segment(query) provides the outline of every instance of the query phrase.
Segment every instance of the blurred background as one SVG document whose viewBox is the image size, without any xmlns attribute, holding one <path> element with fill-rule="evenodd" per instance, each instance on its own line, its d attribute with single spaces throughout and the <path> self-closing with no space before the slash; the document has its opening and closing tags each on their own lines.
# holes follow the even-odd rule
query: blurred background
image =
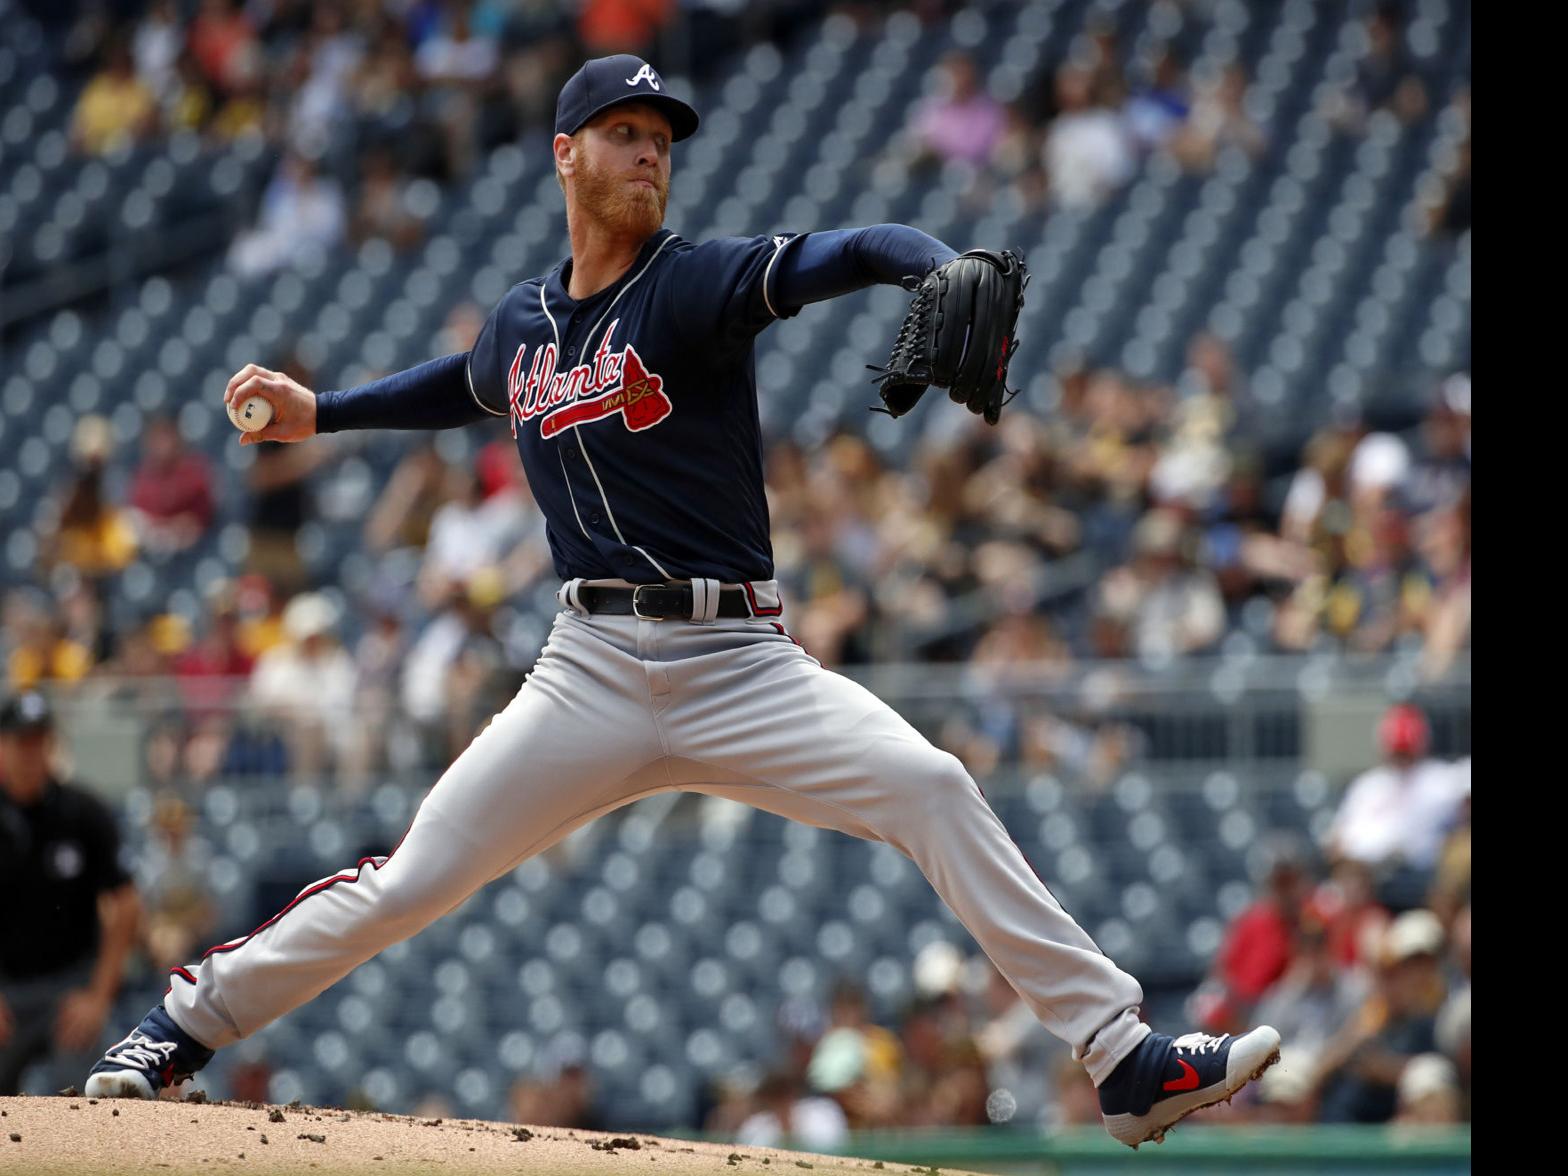
<svg viewBox="0 0 1568 1176">
<path fill-rule="evenodd" d="M 637 51 L 695 100 L 704 128 L 676 152 L 668 225 L 688 239 L 904 221 L 950 243 L 1021 249 L 1034 273 L 1012 373 L 1022 392 L 996 430 L 939 398 L 899 422 L 865 411 L 908 295 L 878 287 L 774 327 L 758 341 L 757 368 L 777 566 L 795 632 L 822 663 L 860 679 L 966 764 L 1062 904 L 1145 986 L 1152 1023 L 1224 1031 L 1268 1019 L 1285 1033 L 1286 1058 L 1248 1098 L 1182 1133 L 1216 1165 L 1256 1163 L 1232 1138 L 1377 1169 L 1401 1147 L 1437 1170 L 1468 1170 L 1470 1098 L 1471 340 L 1471 10 L 1467 0 L 1054 0 L 831 3 L 826 0 L 133 0 L 65 5 L 0 0 L 0 637 L 6 693 L 46 697 L 52 771 L 105 799 L 143 912 L 106 1034 L 134 1022 L 165 987 L 165 970 L 259 924 L 309 882 L 392 846 L 433 779 L 525 677 L 557 608 L 543 525 L 505 430 L 353 434 L 241 449 L 221 410 L 227 377 L 252 360 L 333 389 L 468 347 L 495 300 L 569 251 L 548 145 L 556 91 L 585 56 Z M 900 854 L 709 799 L 663 796 L 603 819 L 215 1062 L 200 1081 L 212 1095 L 707 1135 L 1023 1171 L 1096 1162 L 1094 1092 Z M 0 778 L 26 772 L 20 729 L 0 738 Z"/>
</svg>

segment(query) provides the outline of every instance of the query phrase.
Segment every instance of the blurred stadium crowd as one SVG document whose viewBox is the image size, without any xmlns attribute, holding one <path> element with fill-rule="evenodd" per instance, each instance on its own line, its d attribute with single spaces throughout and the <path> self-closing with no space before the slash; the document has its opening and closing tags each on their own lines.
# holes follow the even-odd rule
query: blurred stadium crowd
<svg viewBox="0 0 1568 1176">
<path fill-rule="evenodd" d="M 797 635 L 825 665 L 899 661 L 968 663 L 981 683 L 1118 662 L 1155 672 L 1189 656 L 1401 654 L 1434 684 L 1468 658 L 1471 636 L 1471 389 L 1468 317 L 1402 400 L 1338 398 L 1305 428 L 1283 427 L 1232 335 L 1199 317 L 1163 373 L 1070 340 L 1027 352 L 1030 389 L 994 432 L 951 415 L 891 449 L 848 416 L 820 429 L 771 428 L 766 469 L 779 576 Z M 158 401 L 131 429 L 105 404 L 78 416 L 35 498 L 0 487 L 8 524 L 0 633 L 6 685 L 145 716 L 139 775 L 154 794 L 141 848 L 157 866 L 144 952 L 159 966 L 179 961 L 220 929 L 188 840 L 204 786 L 236 776 L 323 781 L 352 796 L 388 772 L 440 768 L 517 687 L 542 641 L 555 585 L 542 522 L 506 437 L 323 438 L 304 446 L 259 446 L 244 464 L 173 399 Z M 31 7 L 68 117 L 71 158 L 83 163 L 197 138 L 214 149 L 250 142 L 272 171 L 248 221 L 224 247 L 223 268 L 250 283 L 354 251 L 412 256 L 427 243 L 444 196 L 483 172 L 486 159 L 549 122 L 559 84 L 585 56 L 631 50 L 702 81 L 749 47 L 838 20 L 864 32 L 912 15 L 945 45 L 922 84 L 928 94 L 868 162 L 907 173 L 910 187 L 952 183 L 956 216 L 972 222 L 1000 209 L 1031 227 L 1107 207 L 1150 166 L 1203 181 L 1238 156 L 1265 162 L 1281 147 L 1250 97 L 1245 61 L 1202 51 L 1206 31 L 1234 7 L 1202 0 L 1065 5 L 1074 31 L 1006 96 L 992 92 L 949 3 L 410 0 L 165 0 Z M 1381 729 L 1389 762 L 1355 783 L 1322 843 L 1287 829 L 1189 1006 L 1209 1029 L 1273 1021 L 1290 1051 L 1251 1104 L 1224 1121 L 1453 1121 L 1469 1118 L 1469 767 L 1428 760 L 1424 719 L 1396 710 Z M 1087 1080 L 989 967 L 939 943 L 914 960 L 915 1000 L 890 1028 L 875 1023 L 856 984 L 780 1010 L 785 1052 L 713 1091 L 692 1124 L 757 1146 L 783 1139 L 825 1148 L 852 1126 L 1098 1121 Z M 1355 145 L 1389 127 L 1452 129 L 1452 158 L 1399 199 L 1398 219 L 1445 262 L 1470 243 L 1468 4 L 1325 5 L 1320 19 L 1356 50 L 1311 96 L 1334 141 Z M 955 721 L 932 733 L 982 777 L 1001 762 L 1107 775 L 1138 751 L 1112 730 L 1091 747 L 1053 723 L 1006 730 Z M 615 1126 L 580 1061 L 511 1091 L 518 1121 Z M 339 375 L 310 344 L 282 335 L 259 359 L 315 388 Z M 467 296 L 433 310 L 443 351 L 467 349 L 489 308 Z M 1464 76 L 1432 68 L 1434 13 L 1464 22 Z M 10 319 L 0 361 L 7 408 L 24 372 Z M 87 304 L 50 326 L 69 342 L 109 319 Z M 20 185 L 0 186 L 0 223 L 17 224 Z M 1117 33 L 1130 9 L 1144 9 L 1136 44 Z"/>
<path fill-rule="evenodd" d="M 891 458 L 859 429 L 840 427 L 811 444 L 776 430 L 767 461 L 778 571 L 804 644 L 828 665 L 893 658 L 1071 665 L 1075 660 L 1133 658 L 1148 663 L 1229 651 L 1420 651 L 1423 675 L 1438 679 L 1470 640 L 1470 378 L 1436 372 L 1404 410 L 1375 423 L 1340 402 L 1321 427 L 1282 441 L 1225 339 L 1200 329 L 1170 379 L 1135 377 L 1113 361 L 1059 346 L 1034 399 L 1049 411 L 1012 413 L 999 431 L 955 427 Z M 385 724 L 367 723 L 354 748 L 309 731 L 324 708 L 385 716 L 395 704 L 458 749 L 494 699 L 507 696 L 535 654 L 552 574 L 540 518 L 503 437 L 456 445 L 414 442 L 380 484 L 360 485 L 362 439 L 263 447 L 239 477 L 222 449 L 190 443 L 170 408 L 123 437 L 107 415 L 77 421 L 61 472 L 33 510 L 34 558 L 9 570 L 2 643 L 12 687 L 175 676 L 188 691 L 249 689 L 259 704 L 289 712 L 301 675 L 320 686 L 310 709 L 288 716 L 291 766 L 315 773 L 341 763 L 359 776 L 385 758 Z M 420 241 L 417 186 L 461 174 L 477 154 L 540 122 L 578 53 L 656 47 L 663 23 L 679 19 L 754 37 L 815 11 L 812 4 L 769 6 L 743 20 L 661 4 L 587 3 L 576 16 L 557 4 L 237 4 L 212 0 L 191 14 L 172 4 L 88 7 L 61 31 L 65 76 L 87 74 L 71 124 L 78 151 L 111 151 L 128 135 L 261 135 L 281 157 L 254 226 L 235 239 L 230 264 L 251 273 L 375 236 L 404 249 Z M 1089 203 L 1130 178 L 1143 153 L 1165 150 L 1191 170 L 1211 167 L 1222 142 L 1262 153 L 1268 145 L 1244 113 L 1241 67 L 1189 78 L 1173 51 L 1155 44 L 1133 59 L 1092 11 L 1068 61 L 1049 66 L 1008 105 L 977 90 L 971 59 L 949 52 L 893 151 L 919 178 L 923 161 L 948 157 L 972 164 L 965 202 L 997 201 L 996 185 L 1015 184 L 1032 216 Z M 1378 6 L 1365 17 L 1366 55 L 1323 104 L 1343 134 L 1354 136 L 1380 107 L 1414 121 L 1440 103 L 1403 47 L 1398 6 Z M 371 561 L 346 597 L 335 563 L 311 569 L 300 548 L 323 543 L 319 523 L 359 511 L 364 528 L 332 532 Z M 1468 152 L 1448 187 L 1413 194 L 1433 235 L 1467 230 Z M 462 301 L 446 315 L 445 349 L 467 347 L 486 308 Z M 203 739 L 187 769 L 199 776 L 225 767 L 223 740 Z M 313 385 L 318 375 L 296 351 L 261 357 Z M 200 552 L 221 561 L 198 569 L 199 599 L 180 556 Z M 856 20 L 873 21 L 877 6 L 848 6 Z M 147 591 L 148 569 L 172 572 Z M 1468 90 L 1451 97 L 1468 121 Z"/>
<path fill-rule="evenodd" d="M 1043 665 L 1064 674 L 1079 660 L 1132 658 L 1157 666 L 1179 657 L 1236 651 L 1419 652 L 1424 674 L 1438 680 L 1470 640 L 1469 380 L 1445 380 L 1411 441 L 1349 421 L 1315 434 L 1276 511 L 1242 432 L 1224 426 L 1232 375 L 1223 347 L 1206 335 L 1192 349 L 1220 390 L 1182 400 L 1103 368 L 1063 373 L 1063 408 L 1047 420 L 1014 413 L 993 436 L 976 432 L 918 454 L 913 469 L 890 468 L 862 438 L 842 432 L 813 452 L 782 438 L 769 451 L 768 476 L 779 574 L 804 644 L 825 664 L 852 664 L 906 651 L 886 636 L 891 628 L 929 660 L 968 661 L 982 674 Z M 40 529 L 40 576 L 8 593 L 4 622 L 9 685 L 129 694 L 147 703 L 172 688 L 188 704 L 247 699 L 283 717 L 292 770 L 362 779 L 391 755 L 389 716 L 406 714 L 453 755 L 532 663 L 536 634 L 509 604 L 554 583 L 543 525 L 505 438 L 487 443 L 475 463 L 443 461 L 435 444 L 421 444 L 401 459 L 364 520 L 362 544 L 377 566 L 350 628 L 336 603 L 307 585 L 297 537 L 312 515 L 311 474 L 332 461 L 332 446 L 264 447 L 252 468 L 248 571 L 210 584 L 198 616 L 158 610 L 123 628 L 108 605 L 118 575 L 139 552 L 170 552 L 198 541 L 215 518 L 208 459 L 183 444 L 172 420 L 151 420 L 127 479 L 105 470 L 111 447 L 98 419 L 79 425 L 78 470 L 64 477 Z M 221 737 L 169 749 L 163 776 L 246 771 Z M 362 721 L 328 739 L 322 717 L 351 712 Z M 1165 485 L 1202 465 L 1205 484 Z"/>
</svg>

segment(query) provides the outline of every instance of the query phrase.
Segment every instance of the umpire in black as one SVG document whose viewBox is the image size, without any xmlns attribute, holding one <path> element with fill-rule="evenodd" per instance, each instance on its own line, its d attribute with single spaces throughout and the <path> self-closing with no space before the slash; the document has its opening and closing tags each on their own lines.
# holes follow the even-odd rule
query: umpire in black
<svg viewBox="0 0 1568 1176">
<path fill-rule="evenodd" d="M 50 767 L 55 727 L 49 704 L 40 693 L 17 694 L 0 706 L 0 1095 L 17 1095 L 24 1071 L 35 1062 L 47 1062 L 49 1071 L 40 1090 L 52 1092 L 78 1080 L 96 1058 L 140 918 L 139 898 L 121 859 L 120 837 L 109 808 L 89 792 L 56 779 Z"/>
</svg>

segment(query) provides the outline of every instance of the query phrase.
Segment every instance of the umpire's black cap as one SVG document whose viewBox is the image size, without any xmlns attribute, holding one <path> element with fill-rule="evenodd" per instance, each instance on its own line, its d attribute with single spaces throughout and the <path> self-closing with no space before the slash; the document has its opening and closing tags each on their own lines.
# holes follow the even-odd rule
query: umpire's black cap
<svg viewBox="0 0 1568 1176">
<path fill-rule="evenodd" d="M 558 97 L 555 130 L 558 134 L 572 135 L 603 110 L 623 102 L 634 101 L 646 102 L 660 109 L 670 121 L 673 141 L 685 139 L 697 130 L 699 120 L 696 111 L 685 102 L 669 94 L 665 83 L 652 66 L 633 54 L 619 54 L 587 61 L 565 84 Z"/>
<path fill-rule="evenodd" d="M 0 733 L 26 733 L 47 731 L 53 728 L 53 715 L 47 699 L 37 691 L 26 691 L 9 698 L 0 709 Z"/>
</svg>

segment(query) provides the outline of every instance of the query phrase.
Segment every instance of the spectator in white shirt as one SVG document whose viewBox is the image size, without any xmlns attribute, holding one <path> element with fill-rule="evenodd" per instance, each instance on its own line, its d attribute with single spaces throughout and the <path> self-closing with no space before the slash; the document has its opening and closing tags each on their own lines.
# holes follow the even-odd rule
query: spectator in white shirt
<svg viewBox="0 0 1568 1176">
<path fill-rule="evenodd" d="M 344 197 L 337 181 L 319 176 L 315 162 L 302 154 L 287 155 L 265 192 L 257 226 L 238 235 L 230 248 L 229 263 L 235 271 L 247 276 L 266 274 L 328 252 L 343 240 L 347 222 L 347 211 Z"/>
<path fill-rule="evenodd" d="M 339 615 L 334 605 L 320 594 L 309 592 L 296 596 L 283 611 L 282 624 L 288 641 L 265 652 L 257 661 L 251 680 L 251 700 L 263 713 L 275 716 L 282 722 L 289 748 L 291 771 L 306 777 L 323 773 L 329 762 L 340 761 L 351 745 L 354 728 L 352 720 L 357 674 L 353 659 L 332 635 Z"/>
<path fill-rule="evenodd" d="M 425 102 L 430 113 L 442 127 L 447 169 L 451 176 L 467 175 L 478 148 L 477 134 L 480 123 L 479 94 L 494 83 L 501 60 L 499 46 L 493 38 L 474 34 L 465 5 L 453 5 L 443 29 L 423 42 L 415 53 L 414 66 L 427 87 Z"/>
<path fill-rule="evenodd" d="M 1362 774 L 1350 785 L 1327 835 L 1327 849 L 1333 858 L 1349 858 L 1373 867 L 1405 865 L 1420 870 L 1431 870 L 1468 789 L 1468 775 L 1447 764 L 1426 757 L 1430 731 L 1423 713 L 1413 705 L 1399 704 L 1387 711 L 1378 729 L 1385 763 Z"/>
<path fill-rule="evenodd" d="M 1044 144 L 1044 161 L 1054 199 L 1065 209 L 1084 210 L 1094 207 L 1107 194 L 1131 178 L 1136 165 L 1133 146 L 1119 114 L 1100 102 L 1094 94 L 1092 74 L 1078 65 L 1066 65 L 1056 74 L 1056 96 L 1060 112 L 1047 129 Z"/>
<path fill-rule="evenodd" d="M 482 82 L 493 75 L 499 64 L 499 49 L 497 43 L 488 37 L 473 35 L 468 12 L 461 6 L 453 6 L 447 26 L 423 42 L 416 51 L 415 64 L 420 75 L 433 85 L 450 85 Z"/>
<path fill-rule="evenodd" d="M 1224 633 L 1225 617 L 1223 600 L 1213 573 L 1192 563 L 1192 535 L 1178 512 L 1157 508 L 1140 519 L 1134 534 L 1134 560 L 1105 574 L 1099 588 L 1099 608 L 1103 614 L 1123 620 L 1129 627 L 1134 652 L 1142 659 L 1158 662 L 1201 652 L 1213 646 Z"/>
<path fill-rule="evenodd" d="M 176 78 L 175 68 L 184 44 L 184 35 L 176 5 L 170 0 L 155 0 L 136 29 L 132 41 L 132 52 L 138 77 L 161 100 L 166 99 L 174 86 Z"/>
<path fill-rule="evenodd" d="M 418 576 L 419 597 L 425 607 L 433 609 L 443 606 L 454 587 L 464 585 L 480 570 L 502 564 L 509 553 L 534 530 L 539 522 L 537 509 L 521 490 L 503 487 L 487 495 L 485 483 L 476 472 L 454 465 L 447 472 L 447 499 L 432 515 L 423 561 Z"/>
<path fill-rule="evenodd" d="M 465 747 L 482 716 L 471 713 L 476 696 L 483 691 L 489 677 L 503 662 L 503 650 L 492 632 L 494 611 L 505 597 L 503 578 L 497 568 L 478 569 L 467 583 L 453 583 L 445 607 L 428 624 L 409 650 L 402 667 L 401 697 L 405 713 L 433 729 L 446 724 L 453 757 Z"/>
<path fill-rule="evenodd" d="M 804 1097 L 797 1082 L 786 1073 L 776 1073 L 764 1079 L 756 1090 L 755 1101 L 759 1109 L 740 1124 L 736 1136 L 736 1143 L 756 1147 L 796 1147 L 811 1151 L 824 1152 L 836 1150 L 848 1139 L 848 1125 L 844 1112 L 834 1100 L 821 1097 Z"/>
<path fill-rule="evenodd" d="M 350 84 L 364 51 L 359 33 L 347 29 L 343 12 L 334 5 L 318 5 L 313 11 L 311 32 L 298 43 L 292 55 L 287 139 L 298 148 L 307 150 L 331 142 L 335 131 L 348 116 L 350 107 Z"/>
</svg>

